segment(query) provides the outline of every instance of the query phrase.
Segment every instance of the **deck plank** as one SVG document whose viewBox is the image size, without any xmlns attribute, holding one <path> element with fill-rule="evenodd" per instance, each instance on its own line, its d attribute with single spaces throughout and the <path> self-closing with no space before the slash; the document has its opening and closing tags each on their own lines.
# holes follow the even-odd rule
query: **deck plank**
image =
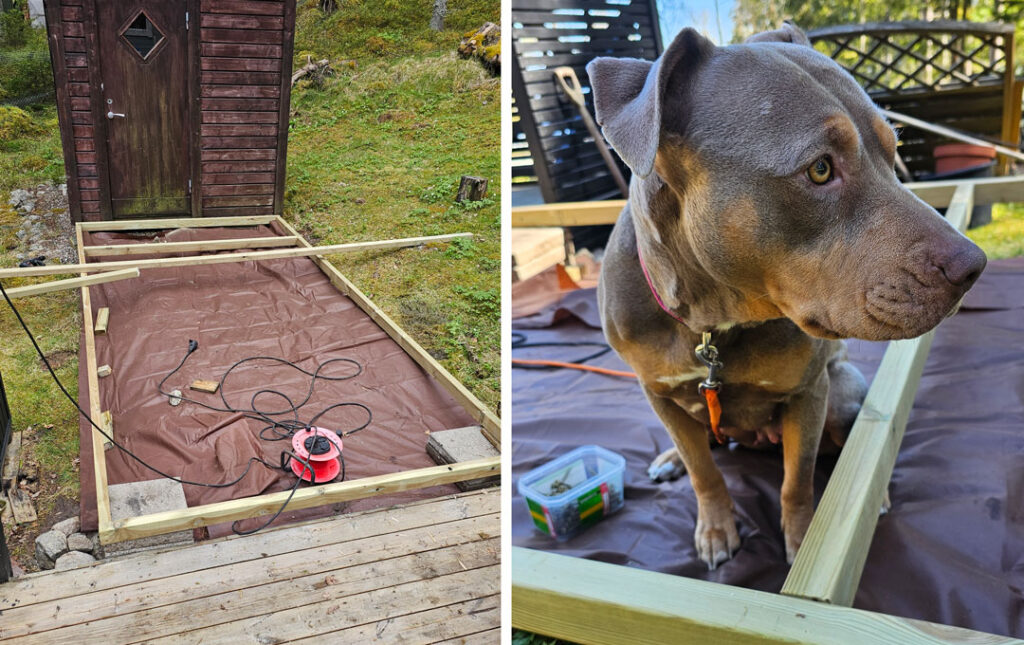
<svg viewBox="0 0 1024 645">
<path fill-rule="evenodd" d="M 448 521 L 481 516 L 493 512 L 498 504 L 499 493 L 493 489 L 439 499 L 428 500 L 386 509 L 369 511 L 345 516 L 345 522 L 338 522 L 336 518 L 328 518 L 304 524 L 299 532 L 290 526 L 261 532 L 257 541 L 238 536 L 204 543 L 189 548 L 187 557 L 182 557 L 179 549 L 143 553 L 66 572 L 47 572 L 26 576 L 0 586 L 0 636 L 9 623 L 14 609 L 40 603 L 204 570 L 232 563 L 254 560 L 261 560 L 311 548 L 430 526 Z"/>
<path fill-rule="evenodd" d="M 365 643 L 373 641 L 411 643 L 419 642 L 430 643 L 463 637 L 470 641 L 484 643 L 499 643 L 500 637 L 494 626 L 500 624 L 500 594 L 460 602 L 402 616 L 381 620 L 374 624 L 367 624 L 287 642 L 293 645 L 322 645 L 326 642 L 335 643 Z"/>
</svg>

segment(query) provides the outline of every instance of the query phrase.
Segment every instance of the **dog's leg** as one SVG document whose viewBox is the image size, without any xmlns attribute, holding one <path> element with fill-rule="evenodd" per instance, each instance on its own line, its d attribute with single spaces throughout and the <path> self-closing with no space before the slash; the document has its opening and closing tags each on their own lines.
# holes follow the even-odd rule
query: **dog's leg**
<svg viewBox="0 0 1024 645">
<path fill-rule="evenodd" d="M 825 423 L 825 431 L 833 443 L 840 448 L 844 445 L 866 395 L 868 386 L 864 377 L 856 367 L 846 360 L 845 347 L 841 354 L 831 361 L 828 366 L 829 382 L 828 411 Z"/>
<path fill-rule="evenodd" d="M 679 478 L 686 474 L 686 469 L 677 449 L 674 447 L 659 454 L 650 464 L 648 470 L 648 474 L 651 480 L 655 482 L 671 481 Z"/>
<path fill-rule="evenodd" d="M 785 539 L 787 562 L 792 563 L 805 535 L 813 514 L 813 479 L 815 462 L 827 412 L 829 383 L 826 371 L 822 371 L 818 381 L 801 394 L 791 399 L 781 415 L 784 474 L 781 492 L 781 524 Z"/>
<path fill-rule="evenodd" d="M 719 564 L 725 562 L 741 544 L 733 515 L 733 505 L 722 476 L 712 458 L 706 428 L 683 411 L 674 401 L 659 396 L 643 388 L 645 393 L 655 412 L 665 425 L 690 476 L 698 504 L 698 516 L 694 539 L 698 555 L 712 570 Z"/>
</svg>

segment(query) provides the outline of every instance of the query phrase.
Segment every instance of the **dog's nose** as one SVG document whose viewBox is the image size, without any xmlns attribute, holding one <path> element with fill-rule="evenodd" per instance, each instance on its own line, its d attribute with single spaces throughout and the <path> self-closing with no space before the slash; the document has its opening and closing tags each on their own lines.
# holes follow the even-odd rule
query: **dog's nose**
<svg viewBox="0 0 1024 645">
<path fill-rule="evenodd" d="M 971 241 L 964 239 L 963 243 L 959 244 L 952 254 L 942 261 L 938 265 L 944 276 L 952 285 L 960 287 L 965 291 L 971 287 L 981 274 L 987 263 L 987 258 L 984 252 Z"/>
</svg>

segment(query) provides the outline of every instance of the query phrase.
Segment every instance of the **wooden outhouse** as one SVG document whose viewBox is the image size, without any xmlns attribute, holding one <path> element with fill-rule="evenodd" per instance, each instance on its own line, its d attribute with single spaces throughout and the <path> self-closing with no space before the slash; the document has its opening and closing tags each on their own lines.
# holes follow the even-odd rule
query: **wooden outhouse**
<svg viewBox="0 0 1024 645">
<path fill-rule="evenodd" d="M 67 177 L 71 217 L 76 221 L 189 216 L 202 217 L 282 213 L 296 0 L 45 0 L 45 8 Z"/>
</svg>

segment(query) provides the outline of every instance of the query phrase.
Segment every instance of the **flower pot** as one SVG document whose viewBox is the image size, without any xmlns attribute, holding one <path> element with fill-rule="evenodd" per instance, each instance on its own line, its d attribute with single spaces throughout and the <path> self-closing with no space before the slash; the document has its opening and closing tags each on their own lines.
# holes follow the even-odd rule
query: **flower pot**
<svg viewBox="0 0 1024 645">
<path fill-rule="evenodd" d="M 936 174 L 942 174 L 986 164 L 996 158 L 996 150 L 991 146 L 957 143 L 936 146 L 932 152 L 935 159 L 935 170 Z"/>
</svg>

